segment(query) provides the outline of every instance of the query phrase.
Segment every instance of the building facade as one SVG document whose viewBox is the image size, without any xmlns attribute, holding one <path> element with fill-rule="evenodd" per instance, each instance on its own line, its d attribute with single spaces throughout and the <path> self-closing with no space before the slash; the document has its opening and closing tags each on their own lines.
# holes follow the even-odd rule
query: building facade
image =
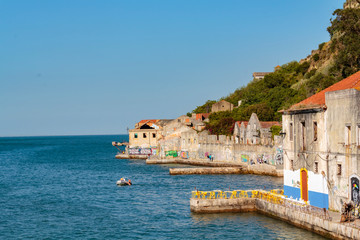
<svg viewBox="0 0 360 240">
<path fill-rule="evenodd" d="M 232 111 L 234 108 L 234 104 L 231 103 L 224 100 L 222 100 L 218 102 L 213 104 L 211 110 L 212 113 L 216 112 L 225 111 Z"/>
<path fill-rule="evenodd" d="M 284 194 L 290 197 L 301 199 L 317 207 L 340 210 L 343 203 L 351 200 L 358 204 L 359 200 L 360 158 L 359 152 L 360 148 L 359 140 L 360 132 L 360 71 L 303 101 L 294 105 L 290 109 L 283 111 L 283 130 L 285 137 L 283 142 L 284 160 Z"/>
</svg>

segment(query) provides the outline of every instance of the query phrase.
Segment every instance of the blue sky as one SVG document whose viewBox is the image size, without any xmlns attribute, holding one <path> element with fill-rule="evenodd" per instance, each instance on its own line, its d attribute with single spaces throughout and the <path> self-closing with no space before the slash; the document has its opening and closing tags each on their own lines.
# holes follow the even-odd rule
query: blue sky
<svg viewBox="0 0 360 240">
<path fill-rule="evenodd" d="M 304 58 L 321 43 L 330 39 L 327 31 L 334 9 L 341 8 L 344 1 L 338 0 L 271 0 L 244 1 L 239 0 L 60 0 L 0 0 L 0 136 L 72 135 L 83 134 L 115 134 L 126 133 L 126 127 L 133 128 L 134 124 L 141 119 L 174 118 L 189 112 L 209 99 L 217 100 L 252 80 L 252 73 L 256 71 L 272 71 L 273 67 Z"/>
</svg>

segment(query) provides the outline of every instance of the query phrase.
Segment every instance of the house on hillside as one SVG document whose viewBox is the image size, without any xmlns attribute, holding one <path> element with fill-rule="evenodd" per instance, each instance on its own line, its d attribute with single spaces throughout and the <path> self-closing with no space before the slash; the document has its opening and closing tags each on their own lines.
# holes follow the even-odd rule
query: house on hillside
<svg viewBox="0 0 360 240">
<path fill-rule="evenodd" d="M 234 105 L 231 103 L 224 100 L 222 100 L 218 102 L 213 104 L 212 106 L 211 113 L 223 111 L 232 111 L 234 109 Z"/>
<path fill-rule="evenodd" d="M 340 210 L 344 202 L 353 201 L 359 204 L 360 158 L 360 71 L 353 75 L 302 101 L 283 111 L 283 131 L 286 135 L 283 142 L 284 160 L 284 195 L 310 202 L 310 204 L 319 207 Z"/>
<path fill-rule="evenodd" d="M 256 79 L 262 79 L 268 74 L 272 72 L 254 72 L 253 74 L 253 78 Z"/>
<path fill-rule="evenodd" d="M 207 122 L 209 121 L 209 117 L 211 113 L 193 113 L 192 115 L 192 119 L 199 120 L 197 121 Z"/>
</svg>

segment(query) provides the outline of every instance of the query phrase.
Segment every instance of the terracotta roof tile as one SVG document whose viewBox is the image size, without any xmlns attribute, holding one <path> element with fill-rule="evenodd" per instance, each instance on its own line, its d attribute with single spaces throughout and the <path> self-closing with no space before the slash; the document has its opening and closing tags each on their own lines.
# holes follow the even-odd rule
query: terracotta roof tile
<svg viewBox="0 0 360 240">
<path fill-rule="evenodd" d="M 271 121 L 263 122 L 260 121 L 261 128 L 269 128 L 273 126 L 282 126 L 279 122 L 275 121 Z"/>
<path fill-rule="evenodd" d="M 289 110 L 305 109 L 323 107 L 325 106 L 325 93 L 328 92 L 340 90 L 350 89 L 352 88 L 356 89 L 360 89 L 360 71 L 340 81 L 312 96 L 298 103 L 291 106 Z"/>
</svg>

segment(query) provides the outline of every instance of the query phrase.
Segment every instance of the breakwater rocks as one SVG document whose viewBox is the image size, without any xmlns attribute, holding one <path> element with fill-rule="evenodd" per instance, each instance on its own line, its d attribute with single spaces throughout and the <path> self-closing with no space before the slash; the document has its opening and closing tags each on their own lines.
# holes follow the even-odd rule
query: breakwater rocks
<svg viewBox="0 0 360 240">
<path fill-rule="evenodd" d="M 244 163 L 234 163 L 215 161 L 194 160 L 173 158 L 175 159 L 147 159 L 146 162 L 148 164 L 180 164 L 198 166 L 203 166 L 207 168 L 195 168 L 183 168 L 176 170 L 176 168 L 172 168 L 169 170 L 171 175 L 177 175 L 200 174 L 247 174 L 266 175 L 279 177 L 283 177 L 283 170 L 278 169 L 274 166 L 266 164 L 262 164 L 248 165 Z"/>
</svg>

